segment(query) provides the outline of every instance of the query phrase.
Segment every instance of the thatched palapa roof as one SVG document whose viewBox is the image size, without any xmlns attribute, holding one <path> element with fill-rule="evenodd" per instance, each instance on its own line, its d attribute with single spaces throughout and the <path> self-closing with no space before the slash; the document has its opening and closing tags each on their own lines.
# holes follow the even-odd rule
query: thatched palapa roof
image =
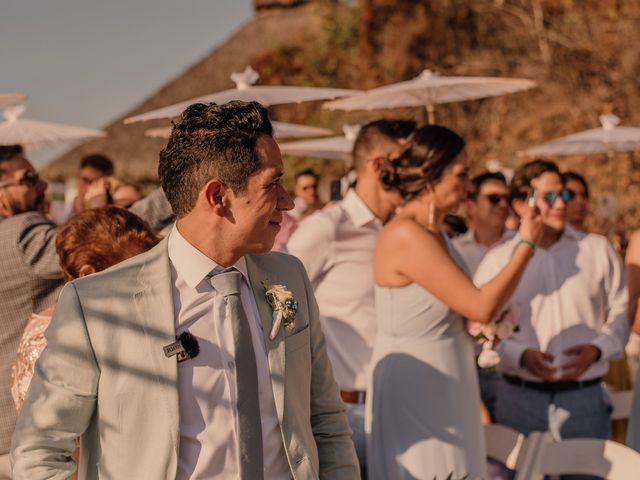
<svg viewBox="0 0 640 480">
<path fill-rule="evenodd" d="M 240 28 L 221 45 L 149 97 L 104 128 L 109 135 L 105 138 L 85 143 L 65 153 L 42 170 L 48 179 L 60 180 L 74 176 L 83 156 L 98 152 L 105 154 L 114 160 L 117 175 L 129 179 L 143 182 L 156 180 L 158 153 L 166 145 L 166 140 L 150 138 L 143 135 L 147 129 L 169 125 L 168 119 L 125 125 L 121 122 L 124 118 L 199 96 L 234 87 L 229 75 L 235 71 L 242 71 L 252 60 L 280 47 L 301 42 L 304 36 L 321 29 L 321 22 L 312 5 L 299 6 L 303 2 L 297 1 L 263 2 L 256 0 L 254 5 L 261 13 Z M 297 7 L 275 9 L 277 2 L 283 7 Z M 270 8 L 261 8 L 262 3 L 268 3 Z"/>
</svg>

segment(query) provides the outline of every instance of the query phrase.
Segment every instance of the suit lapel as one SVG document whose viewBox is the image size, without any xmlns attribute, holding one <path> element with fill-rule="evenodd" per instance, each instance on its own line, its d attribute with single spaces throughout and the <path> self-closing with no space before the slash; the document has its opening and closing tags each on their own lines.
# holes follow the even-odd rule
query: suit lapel
<svg viewBox="0 0 640 480">
<path fill-rule="evenodd" d="M 262 322 L 264 339 L 267 350 L 272 387 L 278 419 L 281 425 L 283 420 L 285 391 L 285 353 L 284 328 L 280 328 L 275 338 L 271 340 L 270 335 L 273 323 L 272 309 L 266 299 L 265 292 L 262 282 L 267 282 L 271 284 L 278 284 L 278 279 L 274 272 L 268 272 L 261 267 L 259 256 L 247 255 L 246 257 L 248 274 L 251 286 Z"/>
<path fill-rule="evenodd" d="M 167 238 L 148 252 L 148 258 L 139 272 L 138 277 L 139 288 L 134 295 L 134 299 L 138 321 L 144 330 L 148 349 L 148 355 L 152 362 L 157 384 L 162 389 L 163 395 L 157 401 L 165 403 L 169 417 L 170 431 L 177 456 L 179 441 L 179 411 L 177 363 L 175 357 L 167 358 L 164 354 L 163 347 L 175 341 L 175 327 L 171 278 L 167 248 Z"/>
</svg>

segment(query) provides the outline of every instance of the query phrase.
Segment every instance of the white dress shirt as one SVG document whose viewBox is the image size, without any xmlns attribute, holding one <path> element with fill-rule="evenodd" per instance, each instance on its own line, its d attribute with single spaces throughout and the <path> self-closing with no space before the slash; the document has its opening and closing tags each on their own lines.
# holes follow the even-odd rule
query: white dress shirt
<svg viewBox="0 0 640 480">
<path fill-rule="evenodd" d="M 525 349 L 531 348 L 547 352 L 556 357 L 552 365 L 559 367 L 571 360 L 561 351 L 579 344 L 593 344 L 601 350 L 601 357 L 578 379 L 589 380 L 603 376 L 607 371 L 607 360 L 622 354 L 629 335 L 630 326 L 627 316 L 627 295 L 623 265 L 618 255 L 608 240 L 603 236 L 578 232 L 567 226 L 559 240 L 547 250 L 539 247 L 530 261 L 516 291 L 506 305 L 517 317 L 520 330 L 501 342 L 496 348 L 501 358 L 498 369 L 505 373 L 534 381 L 541 381 L 519 365 Z M 478 268 L 474 280 L 477 285 L 482 285 L 495 276 L 508 262 L 520 239 L 517 234 L 513 239 L 489 251 Z"/>
<path fill-rule="evenodd" d="M 218 265 L 190 244 L 175 227 L 170 233 L 168 247 L 172 275 L 174 314 L 177 335 L 187 330 L 198 339 L 200 350 L 198 357 L 178 363 L 180 431 L 179 459 L 177 479 L 237 479 L 239 473 L 235 368 L 235 351 L 232 324 L 224 299 L 216 293 L 206 277 Z M 284 449 L 273 396 L 266 348 L 258 308 L 248 281 L 246 263 L 244 257 L 234 265 L 242 274 L 241 301 L 249 321 L 256 358 L 263 443 L 264 475 L 265 480 L 290 480 L 292 477 Z"/>
<path fill-rule="evenodd" d="M 475 273 L 479 265 L 486 254 L 490 250 L 513 238 L 516 233 L 515 230 L 505 229 L 500 239 L 494 244 L 488 247 L 478 242 L 475 236 L 475 230 L 469 229 L 466 233 L 458 236 L 452 239 L 452 243 L 465 262 L 472 277 Z"/>
<path fill-rule="evenodd" d="M 365 391 L 376 329 L 373 271 L 373 258 L 376 241 L 382 225 L 356 193 L 350 189 L 343 200 L 330 207 L 315 213 L 301 222 L 287 244 L 288 251 L 302 261 L 310 278 L 319 307 L 321 324 L 326 340 L 327 349 L 337 383 L 342 390 Z"/>
</svg>

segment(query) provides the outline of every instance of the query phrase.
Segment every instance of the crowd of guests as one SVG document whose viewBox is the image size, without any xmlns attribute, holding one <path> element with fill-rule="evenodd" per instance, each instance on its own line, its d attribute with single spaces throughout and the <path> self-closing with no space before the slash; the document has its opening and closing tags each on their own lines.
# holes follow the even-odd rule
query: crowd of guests
<svg viewBox="0 0 640 480">
<path fill-rule="evenodd" d="M 100 155 L 87 156 L 80 165 L 74 215 L 61 227 L 48 220 L 44 203 L 46 186 L 18 145 L 0 147 L 0 264 L 4 273 L 0 294 L 4 309 L 0 347 L 0 478 L 65 478 L 78 469 L 82 478 L 334 478 L 405 479 L 488 478 L 482 422 L 497 422 L 522 432 L 549 431 L 557 438 L 608 438 L 610 408 L 601 382 L 611 359 L 640 353 L 640 313 L 635 321 L 640 288 L 640 232 L 630 236 L 625 265 L 607 237 L 586 231 L 590 191 L 584 178 L 542 158 L 522 165 L 509 183 L 500 172 L 481 172 L 471 178 L 464 138 L 446 127 L 383 118 L 363 125 L 353 146 L 353 165 L 357 178 L 341 200 L 320 204 L 319 177 L 309 169 L 295 175 L 292 200 L 282 186 L 283 165 L 265 109 L 256 103 L 232 102 L 223 106 L 199 104 L 189 107 L 175 126 L 158 165 L 162 187 L 142 199 L 139 187 L 115 180 L 112 162 Z M 494 346 L 501 359 L 496 369 L 478 367 L 479 348 L 469 333 L 471 323 L 488 324 L 507 314 L 515 318 L 519 328 Z M 629 444 L 640 449 L 639 398 L 629 427 Z"/>
<path fill-rule="evenodd" d="M 555 163 L 538 159 L 520 167 L 509 184 L 502 172 L 482 172 L 469 179 L 463 140 L 447 129 L 430 126 L 415 130 L 411 122 L 383 120 L 364 125 L 355 143 L 353 158 L 359 181 L 343 200 L 302 221 L 287 243 L 285 250 L 303 260 L 319 304 L 330 360 L 347 409 L 363 476 L 370 478 L 446 478 L 449 473 L 484 478 L 486 469 L 480 420 L 504 424 L 526 434 L 535 431 L 553 431 L 557 438 L 587 437 L 608 439 L 610 406 L 601 384 L 610 360 L 623 355 L 637 301 L 640 278 L 632 266 L 627 267 L 632 300 L 627 297 L 625 273 L 619 253 L 604 236 L 587 232 L 590 187 L 577 172 L 562 172 Z M 507 310 L 517 317 L 520 330 L 497 346 L 501 361 L 497 368 L 473 368 L 479 347 L 472 349 L 462 319 L 486 322 Z M 517 230 L 532 195 L 540 232 Z M 638 449 L 636 422 L 631 419 L 629 442 Z M 632 240 L 626 261 L 640 254 Z M 464 204 L 465 218 L 451 216 Z M 531 256 L 514 265 L 528 249 Z M 381 159 L 395 159 L 385 166 Z"/>
</svg>

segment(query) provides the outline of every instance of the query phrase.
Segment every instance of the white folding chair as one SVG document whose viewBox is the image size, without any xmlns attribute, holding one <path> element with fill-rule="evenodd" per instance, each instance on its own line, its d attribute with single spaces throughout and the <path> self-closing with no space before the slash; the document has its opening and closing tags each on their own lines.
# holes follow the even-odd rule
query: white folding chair
<svg viewBox="0 0 640 480">
<path fill-rule="evenodd" d="M 623 445 L 609 440 L 591 439 L 570 439 L 554 442 L 545 434 L 541 432 L 533 432 L 527 438 L 529 445 L 528 452 L 532 454 L 523 461 L 517 473 L 516 480 L 542 480 L 545 475 L 556 475 L 573 474 L 594 475 L 610 480 L 634 480 L 640 478 L 640 453 L 633 450 Z"/>
<path fill-rule="evenodd" d="M 610 419 L 613 420 L 628 419 L 630 416 L 633 399 L 633 390 L 615 391 L 605 387 L 606 393 L 610 400 L 613 408 Z"/>
<path fill-rule="evenodd" d="M 518 466 L 518 462 L 526 442 L 526 437 L 521 433 L 506 426 L 498 424 L 489 424 L 484 426 L 486 448 L 488 457 L 501 463 L 511 470 L 516 470 Z"/>
</svg>

